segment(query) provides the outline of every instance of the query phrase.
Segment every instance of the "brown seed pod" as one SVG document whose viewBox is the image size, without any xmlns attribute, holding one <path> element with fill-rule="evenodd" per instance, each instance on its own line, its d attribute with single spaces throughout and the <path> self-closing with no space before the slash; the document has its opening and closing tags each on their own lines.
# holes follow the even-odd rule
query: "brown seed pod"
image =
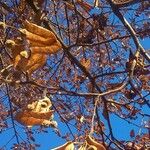
<svg viewBox="0 0 150 150">
<path fill-rule="evenodd" d="M 94 146 L 98 149 L 96 150 L 106 150 L 104 146 L 96 141 L 89 135 L 88 135 L 86 139 L 86 140 L 88 144 L 89 145 Z"/>
<path fill-rule="evenodd" d="M 50 126 L 52 122 L 53 121 L 49 120 L 51 117 L 53 113 L 53 111 L 52 111 L 45 113 L 38 113 L 27 111 L 20 111 L 22 112 L 18 112 L 15 117 L 15 120 L 19 122 L 20 124 L 30 127 L 38 125 L 48 125 Z"/>
<path fill-rule="evenodd" d="M 25 34 L 25 38 L 26 36 L 27 40 L 31 41 L 30 42 L 32 46 L 32 41 L 34 43 L 38 43 L 42 44 L 46 46 L 47 45 L 51 45 L 56 42 L 56 38 L 50 37 L 46 37 L 46 38 L 42 36 L 40 36 L 31 32 L 27 31 L 29 30 L 24 29 L 20 29 L 20 31 L 24 36 Z"/>
<path fill-rule="evenodd" d="M 14 67 L 19 70 L 26 72 L 28 72 L 29 76 L 30 75 L 35 71 L 43 66 L 44 66 L 45 62 L 46 62 L 47 56 L 43 54 L 43 55 L 36 53 L 37 54 L 33 54 L 28 58 L 26 58 L 20 55 L 17 55 L 14 62 Z"/>
<path fill-rule="evenodd" d="M 98 150 L 97 147 L 96 147 L 92 145 L 91 145 L 86 149 L 89 150 Z"/>
<path fill-rule="evenodd" d="M 51 150 L 74 150 L 74 146 L 73 142 L 70 141 L 66 143 L 65 144 L 60 146 L 53 149 Z"/>
<path fill-rule="evenodd" d="M 50 54 L 54 54 L 58 52 L 61 47 L 59 44 L 60 43 L 54 43 L 54 44 L 50 46 L 40 47 L 31 47 L 30 50 L 31 48 L 31 53 L 34 54 L 34 53 L 43 54 L 48 54 L 46 55 Z"/>
<path fill-rule="evenodd" d="M 52 33 L 54 32 L 52 32 L 47 29 L 37 25 L 33 23 L 30 23 L 30 22 L 26 20 L 24 24 L 26 29 L 27 30 L 32 33 L 36 35 L 40 36 L 44 38 L 47 38 L 56 39 L 56 36 Z"/>
<path fill-rule="evenodd" d="M 21 124 L 29 127 L 29 126 L 31 127 L 37 125 L 45 125 L 55 127 L 57 127 L 57 122 L 53 120 L 53 116 L 54 110 L 50 110 L 51 105 L 52 106 L 51 102 L 49 98 L 45 97 L 44 99 L 38 100 L 30 104 L 28 104 L 28 105 L 25 109 L 18 112 L 17 112 L 15 117 L 16 121 L 17 121 Z"/>
</svg>

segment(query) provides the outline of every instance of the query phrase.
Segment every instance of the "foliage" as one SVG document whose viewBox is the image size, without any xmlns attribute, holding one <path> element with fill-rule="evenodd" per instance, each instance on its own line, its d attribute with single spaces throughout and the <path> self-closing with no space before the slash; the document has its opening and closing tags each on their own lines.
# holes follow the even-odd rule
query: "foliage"
<svg viewBox="0 0 150 150">
<path fill-rule="evenodd" d="M 0 145 L 2 149 L 7 149 L 7 146 L 13 149 L 38 149 L 41 143 L 36 142 L 35 132 L 48 132 L 50 135 L 53 130 L 58 138 L 66 139 L 66 143 L 61 146 L 57 145 L 56 149 L 74 149 L 115 150 L 145 150 L 149 148 L 149 140 L 150 134 L 148 110 L 150 106 L 149 102 L 150 96 L 150 62 L 149 49 L 144 44 L 143 40 L 148 40 L 150 35 L 149 9 L 150 5 L 148 0 L 141 1 L 129 0 L 120 1 L 116 0 L 54 0 L 50 1 L 46 0 L 6 0 L 0 0 L 0 48 L 1 52 L 0 61 L 0 86 L 1 84 L 0 94 L 1 98 L 0 103 L 0 131 L 3 136 L 8 129 L 13 134 L 4 145 Z M 126 127 L 123 123 L 119 125 L 119 120 L 129 124 L 130 130 L 124 135 L 124 139 L 119 138 L 114 130 L 120 127 L 123 131 Z M 60 124 L 67 128 L 63 134 L 63 128 Z M 22 138 L 23 132 L 25 133 L 26 137 Z M 47 150 L 51 148 L 45 146 Z M 126 138 L 129 134 L 130 138 Z"/>
</svg>

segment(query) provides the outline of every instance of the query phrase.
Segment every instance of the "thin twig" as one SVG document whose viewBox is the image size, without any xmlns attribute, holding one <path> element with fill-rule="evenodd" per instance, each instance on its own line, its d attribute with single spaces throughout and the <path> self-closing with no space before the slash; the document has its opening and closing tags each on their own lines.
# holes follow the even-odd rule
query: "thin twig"
<svg viewBox="0 0 150 150">
<path fill-rule="evenodd" d="M 134 42 L 136 46 L 137 50 L 139 50 L 141 54 L 141 56 L 142 54 L 144 58 L 150 63 L 150 57 L 146 52 L 140 43 L 139 39 L 137 38 L 137 34 L 136 33 L 132 27 L 122 14 L 120 13 L 119 8 L 114 5 L 111 0 L 107 0 L 111 6 L 112 9 L 114 13 L 120 20 L 126 28 L 131 35 Z"/>
<path fill-rule="evenodd" d="M 97 96 L 95 100 L 93 114 L 91 124 L 90 136 L 91 135 L 92 135 L 94 131 L 94 122 L 96 121 L 94 121 L 96 114 L 96 112 L 97 104 L 100 98 L 100 96 Z"/>
</svg>

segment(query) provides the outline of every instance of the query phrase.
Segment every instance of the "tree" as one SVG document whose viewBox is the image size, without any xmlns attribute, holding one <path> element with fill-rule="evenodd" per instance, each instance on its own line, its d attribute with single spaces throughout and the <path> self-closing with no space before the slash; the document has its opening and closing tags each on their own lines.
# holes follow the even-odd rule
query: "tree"
<svg viewBox="0 0 150 150">
<path fill-rule="evenodd" d="M 150 7 L 149 0 L 126 0 L 122 1 L 112 0 L 96 0 L 92 1 L 88 0 L 54 0 L 50 1 L 46 0 L 19 0 L 9 1 L 1 0 L 0 3 L 0 30 L 1 38 L 0 44 L 1 56 L 0 60 L 1 66 L 0 82 L 1 86 L 0 115 L 0 127 L 1 135 L 4 136 L 6 131 L 11 135 L 5 143 L 1 145 L 1 149 L 5 149 L 8 147 L 12 149 L 38 149 L 41 143 L 36 142 L 35 132 L 52 134 L 50 133 L 54 131 L 58 138 L 66 139 L 65 143 L 57 149 L 83 149 L 137 150 L 149 149 L 149 144 L 150 133 L 148 108 L 149 110 L 150 88 L 150 69 L 149 71 L 150 64 L 149 47 L 145 46 L 150 35 L 149 8 Z M 116 127 L 126 131 L 124 140 L 116 136 Z M 126 126 L 122 122 L 120 125 L 119 121 L 128 123 L 130 130 L 125 130 Z M 63 127 L 67 128 L 62 134 Z M 45 146 L 44 149 L 51 149 Z M 126 138 L 130 134 L 130 139 Z"/>
</svg>

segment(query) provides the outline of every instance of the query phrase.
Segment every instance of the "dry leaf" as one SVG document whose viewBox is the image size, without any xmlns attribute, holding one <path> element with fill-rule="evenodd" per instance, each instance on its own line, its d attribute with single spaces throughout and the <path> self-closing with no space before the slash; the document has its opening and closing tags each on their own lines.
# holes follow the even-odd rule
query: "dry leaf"
<svg viewBox="0 0 150 150">
<path fill-rule="evenodd" d="M 48 53 L 49 54 L 53 54 L 59 51 L 61 47 L 62 47 L 60 43 L 57 39 L 55 35 L 50 31 L 42 27 L 32 23 L 25 21 L 25 29 L 20 29 L 20 31 L 25 37 L 29 44 L 30 52 L 30 57 L 28 53 L 28 52 L 24 50 L 24 46 L 25 47 L 18 39 L 18 41 L 8 40 L 6 41 L 6 45 L 11 48 L 12 52 L 14 68 L 20 71 L 26 72 L 30 75 L 35 71 L 40 68 L 43 67 L 46 62 Z"/>
<path fill-rule="evenodd" d="M 19 54 L 15 56 L 17 57 L 14 58 L 14 63 L 13 61 L 14 68 L 18 70 L 23 70 L 21 71 L 25 70 L 25 68 L 28 62 L 28 59 Z"/>
<path fill-rule="evenodd" d="M 31 53 L 34 54 L 32 53 L 44 54 L 48 54 L 46 55 L 51 54 L 57 53 L 60 47 L 60 44 L 58 43 L 54 43 L 54 44 L 50 46 L 47 46 L 43 47 L 45 46 L 41 47 L 31 47 Z"/>
<path fill-rule="evenodd" d="M 46 37 L 46 38 L 33 33 L 28 31 L 25 29 L 20 29 L 20 32 L 24 35 L 26 35 L 24 36 L 28 39 L 26 40 L 30 40 L 29 41 L 32 46 L 32 42 L 37 43 L 39 43 L 46 46 L 47 45 L 51 45 L 56 42 L 56 38 L 50 37 Z"/>
<path fill-rule="evenodd" d="M 33 54 L 28 58 L 26 58 L 21 55 L 17 55 L 15 59 L 14 66 L 16 69 L 26 72 L 28 72 L 29 76 L 30 75 L 35 71 L 41 67 L 43 67 L 46 62 L 47 58 L 48 57 L 44 54 L 40 55 L 42 54 L 35 53 L 37 54 Z"/>
<path fill-rule="evenodd" d="M 5 28 L 6 24 L 5 23 L 0 21 L 0 29 L 1 27 Z"/>
<path fill-rule="evenodd" d="M 50 99 L 46 98 L 39 100 L 32 103 L 33 104 L 27 104 L 29 105 L 25 108 L 26 109 L 19 112 L 18 111 L 15 117 L 16 120 L 23 125 L 30 127 L 37 125 L 46 125 L 54 127 L 57 127 L 57 122 L 55 121 L 53 121 L 53 115 L 54 111 L 52 110 L 50 110 L 50 108 L 52 105 Z"/>
<path fill-rule="evenodd" d="M 42 113 L 38 113 L 40 114 L 33 112 L 35 113 L 28 111 L 21 111 L 23 112 L 18 112 L 15 117 L 15 121 L 16 120 L 23 125 L 30 127 L 38 125 L 51 125 L 52 121 L 50 120 L 49 120 L 51 117 L 53 112 L 45 113 L 46 114 Z M 50 118 L 47 119 L 47 117 L 48 117 Z"/>
<path fill-rule="evenodd" d="M 89 135 L 88 135 L 86 139 L 86 140 L 89 146 L 90 145 L 94 146 L 98 149 L 96 150 L 106 150 L 104 146 L 96 141 Z"/>
<path fill-rule="evenodd" d="M 31 116 L 35 118 L 42 119 L 44 119 L 49 120 L 52 116 L 53 118 L 52 114 L 53 116 L 54 110 L 50 110 L 49 112 L 29 112 L 31 111 L 28 112 L 29 114 L 25 116 L 29 116 L 30 117 Z"/>
<path fill-rule="evenodd" d="M 51 150 L 74 150 L 74 143 L 70 141 L 61 146 L 57 147 Z"/>
<path fill-rule="evenodd" d="M 16 45 L 15 41 L 11 40 L 6 40 L 5 45 L 8 47 L 14 47 Z"/>
<path fill-rule="evenodd" d="M 35 24 L 31 23 L 27 21 L 25 21 L 25 28 L 27 29 L 21 29 L 20 31 L 24 34 L 25 34 L 26 37 L 30 44 L 30 48 L 33 49 L 31 53 L 33 52 L 40 53 L 52 54 L 57 52 L 62 47 L 60 43 L 57 39 L 55 35 L 50 31 L 42 27 Z"/>
<path fill-rule="evenodd" d="M 97 142 L 93 139 L 92 138 L 91 136 L 87 136 L 86 140 L 83 144 L 79 149 L 80 150 L 106 150 L 104 146 L 101 144 Z"/>
<path fill-rule="evenodd" d="M 37 53 L 36 54 L 32 54 L 30 58 L 29 59 L 24 71 L 26 71 L 30 74 L 29 75 L 31 74 L 38 69 L 42 67 L 43 67 L 46 62 L 47 58 L 47 55 L 42 54 L 42 55 Z"/>
<path fill-rule="evenodd" d="M 47 29 L 37 25 L 29 22 L 29 21 L 26 20 L 25 23 L 25 29 L 30 32 L 34 34 L 42 37 L 45 38 L 55 39 L 56 41 L 56 36 L 52 33 L 54 32 L 52 32 Z"/>
<path fill-rule="evenodd" d="M 34 112 L 39 112 L 43 113 L 44 112 L 48 112 L 51 107 L 52 107 L 52 103 L 50 99 L 49 98 L 45 96 L 43 99 L 36 101 L 32 102 L 32 103 L 27 105 L 27 107 L 28 109 L 33 111 Z"/>
<path fill-rule="evenodd" d="M 86 147 L 85 146 L 81 146 L 78 150 L 86 150 Z"/>
<path fill-rule="evenodd" d="M 100 150 L 95 147 L 96 146 L 91 145 L 86 149 L 89 150 Z"/>
<path fill-rule="evenodd" d="M 79 146 L 79 150 L 87 150 L 88 146 L 87 142 L 85 141 L 81 146 L 80 148 Z"/>
<path fill-rule="evenodd" d="M 29 59 L 29 55 L 28 52 L 24 50 L 25 51 L 21 51 L 20 54 L 21 56 L 27 59 L 28 57 Z"/>
</svg>

